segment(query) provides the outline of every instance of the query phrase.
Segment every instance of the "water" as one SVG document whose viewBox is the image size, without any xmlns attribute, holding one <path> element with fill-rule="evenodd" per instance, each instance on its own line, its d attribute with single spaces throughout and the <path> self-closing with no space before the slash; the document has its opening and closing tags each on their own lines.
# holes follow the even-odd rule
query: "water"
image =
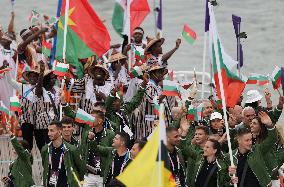
<svg viewBox="0 0 284 187">
<path fill-rule="evenodd" d="M 246 0 L 224 1 L 219 0 L 219 6 L 215 8 L 215 14 L 218 27 L 218 31 L 226 51 L 231 56 L 236 57 L 236 40 L 230 15 L 235 14 L 242 17 L 241 31 L 247 32 L 248 36 L 243 45 L 245 66 L 242 71 L 244 74 L 253 73 L 258 73 L 267 74 L 272 72 L 275 65 L 284 66 L 284 47 L 283 43 L 284 39 L 284 13 L 284 0 L 278 0 L 269 1 L 265 0 Z M 202 71 L 203 38 L 204 34 L 204 0 L 163 0 L 164 8 L 164 30 L 163 35 L 166 39 L 164 46 L 164 53 L 175 46 L 175 40 L 180 37 L 183 24 L 188 24 L 197 34 L 197 39 L 193 47 L 184 41 L 179 49 L 172 57 L 169 61 L 170 67 L 175 70 L 193 70 L 194 67 L 198 71 Z M 23 28 L 29 26 L 28 17 L 32 9 L 36 9 L 40 12 L 55 16 L 57 4 L 57 0 L 16 0 L 15 10 L 16 14 L 16 27 L 18 32 Z M 111 19 L 114 2 L 114 0 L 89 0 L 95 10 L 101 19 L 106 19 L 105 23 L 110 33 L 112 40 L 112 44 L 122 42 L 121 38 L 116 34 L 111 24 Z M 0 22 L 6 29 L 11 8 L 10 0 L 0 0 Z M 152 11 L 142 25 L 145 31 L 146 35 L 154 36 L 154 19 Z M 276 104 L 278 93 L 272 90 L 274 97 L 274 103 Z M 149 0 L 150 7 L 153 7 L 153 0 Z"/>
</svg>

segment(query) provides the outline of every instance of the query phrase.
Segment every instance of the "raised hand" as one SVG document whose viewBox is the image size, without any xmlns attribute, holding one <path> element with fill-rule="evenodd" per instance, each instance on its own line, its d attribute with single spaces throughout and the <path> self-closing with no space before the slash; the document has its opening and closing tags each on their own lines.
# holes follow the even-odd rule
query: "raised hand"
<svg viewBox="0 0 284 187">
<path fill-rule="evenodd" d="M 176 41 L 176 49 L 178 49 L 181 43 L 181 39 L 179 37 Z"/>
<path fill-rule="evenodd" d="M 258 114 L 258 116 L 260 119 L 262 123 L 266 125 L 266 127 L 271 128 L 269 127 L 273 127 L 272 121 L 268 114 L 266 112 L 260 111 Z"/>
</svg>

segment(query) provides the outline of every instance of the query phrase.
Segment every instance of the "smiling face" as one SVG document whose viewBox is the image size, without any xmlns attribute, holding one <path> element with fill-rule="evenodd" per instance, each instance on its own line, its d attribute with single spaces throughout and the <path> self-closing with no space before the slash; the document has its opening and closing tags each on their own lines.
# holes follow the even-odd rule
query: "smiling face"
<svg viewBox="0 0 284 187">
<path fill-rule="evenodd" d="M 261 125 L 257 119 L 255 117 L 250 124 L 250 128 L 252 133 L 255 134 L 259 134 L 261 129 L 261 126 L 259 125 Z"/>
<path fill-rule="evenodd" d="M 48 136 L 51 142 L 52 141 L 53 141 L 57 139 L 61 136 L 62 132 L 62 130 L 55 125 L 49 125 L 48 128 Z"/>
<path fill-rule="evenodd" d="M 196 129 L 194 137 L 197 145 L 202 145 L 206 140 L 207 142 L 208 137 L 204 130 L 202 129 Z"/>
<path fill-rule="evenodd" d="M 74 131 L 74 128 L 72 124 L 64 124 L 63 122 L 62 126 L 63 128 L 62 129 L 62 133 L 63 137 L 71 137 Z"/>
<path fill-rule="evenodd" d="M 179 145 L 180 140 L 180 136 L 178 132 L 179 131 L 172 131 L 168 133 L 167 134 L 167 143 L 173 146 L 175 146 Z"/>
<path fill-rule="evenodd" d="M 204 151 L 203 155 L 206 157 L 209 157 L 215 155 L 217 153 L 217 149 L 214 149 L 213 142 L 209 140 L 205 143 L 203 150 Z"/>
<path fill-rule="evenodd" d="M 223 124 L 221 119 L 214 119 L 210 121 L 211 127 L 212 129 L 217 130 L 223 128 Z"/>
<path fill-rule="evenodd" d="M 210 117 L 210 116 L 213 112 L 214 111 L 212 103 L 209 101 L 204 101 L 203 104 L 204 108 L 203 115 L 205 117 Z"/>
<path fill-rule="evenodd" d="M 238 144 L 240 149 L 242 149 L 246 151 L 250 151 L 252 147 L 252 135 L 251 133 L 248 133 L 244 134 L 240 136 L 237 138 Z"/>
</svg>

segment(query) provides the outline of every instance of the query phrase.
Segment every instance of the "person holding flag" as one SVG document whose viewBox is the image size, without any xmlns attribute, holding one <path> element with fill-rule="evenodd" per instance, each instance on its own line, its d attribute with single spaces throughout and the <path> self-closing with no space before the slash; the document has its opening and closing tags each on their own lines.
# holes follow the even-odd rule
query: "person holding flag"
<svg viewBox="0 0 284 187">
<path fill-rule="evenodd" d="M 132 41 L 132 43 L 126 45 L 123 49 L 123 53 L 126 57 L 127 56 L 127 52 L 132 48 L 134 55 L 134 62 L 131 58 L 130 61 L 132 62 L 132 66 L 140 66 L 145 63 L 145 58 L 144 51 L 146 47 L 146 45 L 144 42 L 143 44 L 144 32 L 143 28 L 139 27 L 136 27 L 133 32 L 133 37 L 134 41 Z M 125 36 L 125 41 L 128 42 L 128 38 L 126 37 Z"/>
</svg>

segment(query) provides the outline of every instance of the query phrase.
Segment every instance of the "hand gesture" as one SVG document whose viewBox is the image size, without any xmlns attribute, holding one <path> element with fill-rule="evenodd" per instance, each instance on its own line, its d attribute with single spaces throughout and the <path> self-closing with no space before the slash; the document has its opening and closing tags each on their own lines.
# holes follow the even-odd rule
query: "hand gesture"
<svg viewBox="0 0 284 187">
<path fill-rule="evenodd" d="M 89 140 L 93 140 L 95 136 L 95 134 L 94 133 L 90 131 L 88 134 L 88 138 Z"/>
<path fill-rule="evenodd" d="M 271 97 L 272 95 L 268 88 L 266 88 L 264 89 L 265 97 L 266 100 L 271 100 Z"/>
<path fill-rule="evenodd" d="M 61 104 L 66 104 L 66 102 L 64 92 L 61 92 L 60 99 Z"/>
<path fill-rule="evenodd" d="M 0 68 L 0 69 L 4 69 L 8 67 L 9 65 L 9 64 L 6 59 L 5 61 L 4 59 L 3 64 Z"/>
<path fill-rule="evenodd" d="M 222 144 L 227 140 L 227 133 L 225 132 L 218 141 L 221 145 Z"/>
<path fill-rule="evenodd" d="M 179 37 L 176 41 L 176 49 L 178 49 L 181 43 L 181 39 Z"/>
<path fill-rule="evenodd" d="M 280 96 L 279 98 L 278 109 L 282 109 L 283 108 L 284 100 L 284 96 Z"/>
<path fill-rule="evenodd" d="M 272 121 L 268 114 L 266 112 L 260 111 L 258 114 L 259 119 L 260 117 L 261 123 L 262 123 L 266 125 L 266 127 L 268 127 L 269 128 L 273 126 Z"/>
<path fill-rule="evenodd" d="M 183 119 L 182 117 L 180 123 L 180 127 L 182 134 L 182 136 L 186 135 L 190 126 L 189 121 L 185 118 L 187 117 L 183 117 Z"/>
</svg>

